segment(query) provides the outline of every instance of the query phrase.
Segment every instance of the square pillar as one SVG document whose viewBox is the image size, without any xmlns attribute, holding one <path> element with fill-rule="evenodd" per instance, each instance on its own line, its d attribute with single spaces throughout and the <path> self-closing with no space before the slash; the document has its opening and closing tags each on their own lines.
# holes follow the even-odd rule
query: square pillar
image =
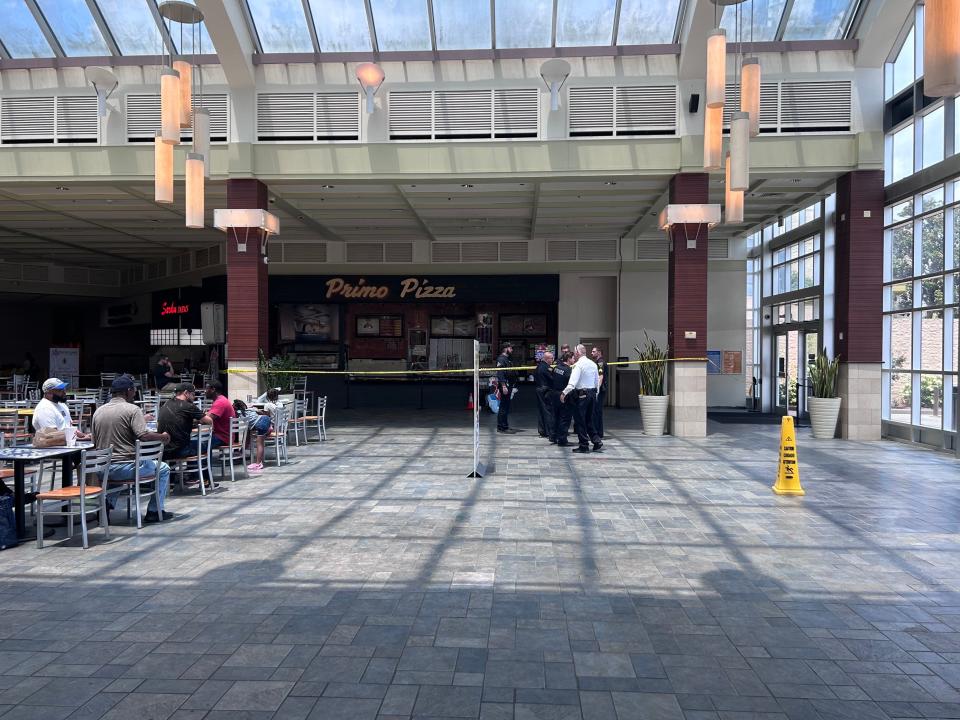
<svg viewBox="0 0 960 720">
<path fill-rule="evenodd" d="M 706 357 L 707 343 L 707 294 L 709 233 L 706 225 L 687 224 L 671 226 L 668 274 L 668 345 L 671 359 Z M 674 360 L 668 366 L 668 391 L 670 395 L 670 433 L 680 437 L 705 437 L 707 428 L 706 415 L 707 394 L 706 362 L 701 360 Z M 680 173 L 671 179 L 669 187 L 669 202 L 673 204 L 704 204 L 709 202 L 709 176 L 705 173 Z"/>
<path fill-rule="evenodd" d="M 260 348 L 268 354 L 268 267 L 260 251 L 261 235 L 259 229 L 251 229 L 248 234 L 245 252 L 238 251 L 236 237 L 245 238 L 244 228 L 239 228 L 226 234 L 227 286 L 227 369 L 256 371 Z M 268 191 L 266 185 L 256 179 L 232 179 L 227 181 L 227 209 L 268 209 Z M 228 392 L 229 397 L 245 400 L 248 395 L 258 396 L 256 372 L 229 373 Z"/>
<path fill-rule="evenodd" d="M 883 323 L 883 220 L 884 204 L 883 171 L 879 170 L 851 171 L 837 180 L 835 283 L 836 287 L 834 347 L 841 363 L 838 391 L 842 399 L 839 423 L 841 438 L 855 440 L 879 440 L 881 436 L 881 382 Z"/>
</svg>

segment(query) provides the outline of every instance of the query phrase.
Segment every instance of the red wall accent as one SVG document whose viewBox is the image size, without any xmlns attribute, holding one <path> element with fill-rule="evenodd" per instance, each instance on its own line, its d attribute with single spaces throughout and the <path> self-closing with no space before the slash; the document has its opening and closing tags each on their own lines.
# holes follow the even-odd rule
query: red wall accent
<svg viewBox="0 0 960 720">
<path fill-rule="evenodd" d="M 682 225 L 670 228 L 673 250 L 669 253 L 668 300 L 668 340 L 671 357 L 705 357 L 707 348 L 707 281 L 709 233 L 706 226 Z M 680 173 L 671 178 L 669 189 L 669 202 L 675 204 L 700 204 L 709 202 L 708 175 L 704 173 Z M 684 339 L 685 331 L 696 331 L 697 336 L 695 340 Z M 697 239 L 696 248 L 687 249 L 687 237 Z"/>
<path fill-rule="evenodd" d="M 249 361 L 257 359 L 260 347 L 268 353 L 268 298 L 267 267 L 260 252 L 260 238 L 258 232 L 250 232 L 246 252 L 237 252 L 237 243 L 231 231 L 226 239 L 227 259 L 227 329 L 228 361 Z M 255 179 L 233 179 L 227 181 L 227 207 L 231 209 L 268 209 L 268 193 L 266 185 Z M 243 238 L 243 228 L 239 235 Z"/>
<path fill-rule="evenodd" d="M 837 179 L 836 254 L 835 349 L 843 362 L 882 362 L 883 211 L 884 205 L 883 171 L 879 170 L 852 171 Z M 864 211 L 870 211 L 871 218 L 864 217 Z"/>
</svg>

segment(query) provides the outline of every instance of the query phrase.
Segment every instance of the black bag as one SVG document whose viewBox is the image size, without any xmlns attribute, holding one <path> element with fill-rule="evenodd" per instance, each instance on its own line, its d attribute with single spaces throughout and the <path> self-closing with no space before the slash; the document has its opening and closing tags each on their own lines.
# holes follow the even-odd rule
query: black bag
<svg viewBox="0 0 960 720">
<path fill-rule="evenodd" d="M 12 495 L 0 495 L 0 550 L 17 546 L 19 541 L 17 537 Z"/>
</svg>

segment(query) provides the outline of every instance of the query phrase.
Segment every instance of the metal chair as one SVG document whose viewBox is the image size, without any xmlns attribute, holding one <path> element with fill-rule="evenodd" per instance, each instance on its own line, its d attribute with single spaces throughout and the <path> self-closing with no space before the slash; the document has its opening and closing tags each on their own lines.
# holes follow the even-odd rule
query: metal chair
<svg viewBox="0 0 960 720">
<path fill-rule="evenodd" d="M 289 420 L 289 411 L 281 405 L 275 412 L 272 419 L 273 427 L 271 431 L 267 436 L 265 440 L 265 450 L 274 449 L 277 465 L 279 468 L 282 462 L 287 462 L 287 435 Z"/>
<path fill-rule="evenodd" d="M 184 492 L 184 474 L 197 473 L 201 495 L 206 496 L 206 485 L 204 481 L 204 471 L 213 490 L 213 480 L 211 466 L 211 447 L 213 428 L 209 425 L 199 425 L 197 432 L 197 454 L 168 461 L 171 466 L 171 471 L 179 474 L 179 491 Z"/>
<path fill-rule="evenodd" d="M 142 528 L 142 518 L 141 503 L 142 499 L 157 495 L 158 501 L 158 513 L 162 522 L 163 508 L 157 492 L 157 484 L 159 472 L 159 465 L 163 460 L 164 444 L 160 441 L 141 441 L 136 441 L 135 472 L 134 478 L 130 480 L 110 480 L 106 490 L 105 496 L 116 494 L 120 495 L 125 494 L 127 503 L 127 518 L 129 523 L 132 511 L 131 504 L 136 506 L 137 529 Z M 155 471 L 151 474 L 143 468 L 144 462 L 155 462 Z M 141 490 L 142 486 L 147 486 L 147 490 Z M 118 486 L 111 489 L 111 485 Z"/>
<path fill-rule="evenodd" d="M 6 441 L 7 446 L 14 447 L 29 444 L 32 437 L 28 425 L 28 419 L 26 415 L 21 415 L 18 408 L 2 408 L 0 411 L 0 433 Z"/>
<path fill-rule="evenodd" d="M 48 515 L 67 516 L 67 537 L 72 539 L 74 532 L 74 517 L 79 516 L 81 525 L 82 545 L 84 549 L 88 548 L 87 514 L 99 513 L 100 524 L 105 538 L 109 539 L 109 524 L 104 492 L 106 477 L 112 455 L 112 448 L 101 450 L 86 450 L 82 452 L 77 484 L 37 494 L 36 522 L 37 548 L 43 548 L 44 528 L 44 517 Z M 86 480 L 91 477 L 96 478 L 97 484 L 88 485 Z M 44 501 L 50 502 L 50 506 L 45 507 Z M 87 499 L 94 499 L 96 503 L 92 504 Z"/>
<path fill-rule="evenodd" d="M 323 441 L 327 439 L 325 424 L 325 416 L 327 404 L 327 396 L 322 396 L 317 399 L 317 406 L 316 415 L 309 415 L 302 418 L 305 422 L 304 431 L 305 439 L 309 442 L 306 431 L 308 423 L 313 423 L 316 428 L 318 440 Z"/>
<path fill-rule="evenodd" d="M 295 444 L 298 448 L 300 446 L 299 437 L 302 428 L 304 439 L 304 443 L 307 444 L 306 431 L 306 405 L 304 400 L 295 400 L 293 404 L 293 413 L 289 422 L 294 434 Z"/>
<path fill-rule="evenodd" d="M 117 378 L 118 374 L 114 372 L 101 372 L 100 374 L 101 388 L 109 388 L 114 380 Z"/>
<path fill-rule="evenodd" d="M 249 477 L 245 462 L 246 454 L 246 445 L 248 429 L 248 422 L 243 418 L 234 417 L 229 420 L 229 444 L 215 448 L 218 452 L 221 471 L 221 477 L 225 477 L 225 467 L 229 462 L 231 482 L 236 482 L 235 468 L 236 460 L 240 461 L 245 476 Z"/>
</svg>

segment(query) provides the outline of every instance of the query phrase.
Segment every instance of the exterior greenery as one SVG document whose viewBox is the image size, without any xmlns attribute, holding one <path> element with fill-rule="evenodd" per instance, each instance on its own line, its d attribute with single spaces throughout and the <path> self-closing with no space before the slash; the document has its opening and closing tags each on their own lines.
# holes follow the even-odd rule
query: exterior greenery
<svg viewBox="0 0 960 720">
<path fill-rule="evenodd" d="M 280 388 L 281 392 L 292 392 L 294 383 L 295 373 L 302 369 L 294 358 L 287 356 L 281 356 L 277 355 L 267 358 L 261 349 L 259 356 L 258 365 L 259 376 L 265 388 Z"/>
</svg>

